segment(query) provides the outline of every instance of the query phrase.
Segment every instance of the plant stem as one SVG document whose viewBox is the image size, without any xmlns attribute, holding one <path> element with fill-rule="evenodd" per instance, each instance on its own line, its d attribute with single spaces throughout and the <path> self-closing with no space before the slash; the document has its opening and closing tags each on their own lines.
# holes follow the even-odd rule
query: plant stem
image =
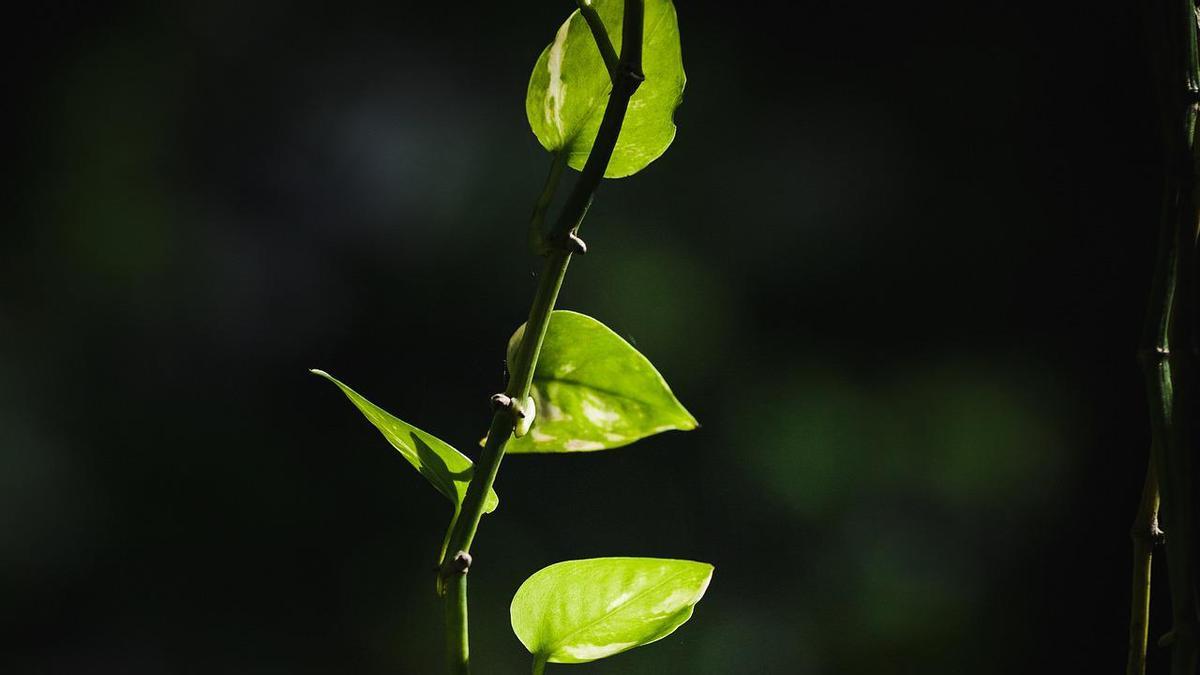
<svg viewBox="0 0 1200 675">
<path fill-rule="evenodd" d="M 549 255 L 535 295 L 515 362 L 509 365 L 511 372 L 505 393 L 518 407 L 529 397 L 535 368 L 557 298 L 573 251 L 566 240 L 577 231 L 610 160 L 631 98 L 643 79 L 641 68 L 644 5 L 643 0 L 626 0 L 622 31 L 623 45 L 612 90 L 591 152 L 551 234 L 550 243 L 559 247 Z M 469 674 L 466 579 L 467 568 L 456 570 L 452 563 L 456 557 L 469 552 L 483 512 L 484 498 L 493 485 L 515 424 L 514 408 L 499 408 L 493 415 L 488 435 L 463 502 L 461 512 L 453 526 L 439 571 L 446 589 L 447 630 L 456 634 L 447 638 L 450 672 Z M 542 198 L 549 204 L 545 189 Z"/>
<path fill-rule="evenodd" d="M 542 254 L 549 251 L 548 246 L 545 240 L 544 226 L 546 214 L 556 192 L 559 181 L 567 163 L 568 153 L 560 150 L 553 153 L 551 166 L 542 191 L 535 205 L 529 224 L 529 246 L 535 253 Z"/>
<path fill-rule="evenodd" d="M 1152 460 L 1148 464 L 1140 505 L 1131 532 L 1133 543 L 1133 575 L 1131 595 L 1131 611 L 1129 633 L 1129 648 L 1126 675 L 1144 675 L 1145 671 L 1148 636 L 1152 561 L 1153 549 L 1162 534 L 1158 527 L 1159 492 Z"/>
<path fill-rule="evenodd" d="M 579 178 L 550 234 L 551 239 L 561 241 L 577 228 L 585 215 L 595 191 L 606 170 L 618 137 L 630 99 L 644 79 L 641 67 L 641 42 L 644 8 L 642 0 L 626 0 L 622 38 L 622 51 L 608 104 L 605 109 L 595 142 Z"/>
<path fill-rule="evenodd" d="M 532 670 L 532 675 L 543 675 L 548 659 L 548 657 L 537 655 L 534 660 Z"/>
<path fill-rule="evenodd" d="M 1162 218 L 1155 275 L 1140 355 L 1145 375 L 1153 437 L 1151 445 L 1152 472 L 1161 496 L 1161 519 L 1166 535 L 1166 553 L 1173 626 L 1159 644 L 1171 645 L 1171 675 L 1195 675 L 1198 663 L 1198 630 L 1197 573 L 1195 472 L 1195 441 L 1192 424 L 1197 412 L 1194 375 L 1196 358 L 1194 289 L 1197 224 L 1197 164 L 1196 124 L 1200 94 L 1200 58 L 1197 51 L 1197 18 L 1193 0 L 1160 0 L 1151 5 L 1153 34 L 1150 43 L 1155 52 L 1164 135 L 1165 164 Z"/>
<path fill-rule="evenodd" d="M 465 576 L 460 575 L 459 583 L 453 584 L 446 594 L 446 638 L 447 657 L 450 669 L 454 673 L 469 673 L 469 651 L 467 601 L 467 582 Z"/>
<path fill-rule="evenodd" d="M 619 58 L 616 53 L 601 19 L 595 8 L 586 0 L 576 0 L 580 12 L 592 33 L 593 37 L 611 77 L 615 79 Z"/>
</svg>

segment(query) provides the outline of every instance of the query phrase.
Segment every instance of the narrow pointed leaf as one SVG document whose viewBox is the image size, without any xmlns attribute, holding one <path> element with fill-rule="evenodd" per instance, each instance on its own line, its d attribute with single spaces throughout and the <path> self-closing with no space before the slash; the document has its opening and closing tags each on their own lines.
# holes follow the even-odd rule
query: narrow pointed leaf
<svg viewBox="0 0 1200 675">
<path fill-rule="evenodd" d="M 310 371 L 334 383 L 366 418 L 370 423 L 376 427 L 392 446 L 438 490 L 453 502 L 456 514 L 460 507 L 473 473 L 473 464 L 471 460 L 448 444 L 434 436 L 422 431 L 384 411 L 332 376 L 321 370 Z M 491 513 L 496 507 L 499 499 L 492 490 L 485 500 L 484 510 Z"/>
<path fill-rule="evenodd" d="M 608 449 L 623 446 L 650 435 L 669 430 L 690 430 L 696 428 L 697 421 L 681 404 L 649 360 L 613 331 L 593 318 L 575 312 L 559 310 L 552 313 L 550 324 L 535 371 L 531 394 L 535 402 L 536 415 L 529 433 L 510 442 L 507 451 L 513 453 L 577 452 Z M 509 341 L 508 358 L 513 363 L 524 329 L 522 325 Z"/>
<path fill-rule="evenodd" d="M 713 571 L 712 565 L 690 561 L 649 558 L 598 558 L 557 563 L 540 570 L 524 582 L 514 596 L 510 610 L 512 626 L 519 640 L 534 656 L 558 663 L 581 663 L 596 660 L 662 639 L 687 621 L 708 587 Z"/>
<path fill-rule="evenodd" d="M 580 170 L 585 163 L 595 139 L 611 90 L 611 78 L 584 17 L 576 10 L 559 29 L 554 40 L 541 54 L 534 67 L 527 92 L 526 111 L 531 128 L 541 144 L 549 151 L 566 150 L 570 167 Z M 633 96 L 605 176 L 610 179 L 635 174 L 666 151 L 675 136 L 674 112 L 681 102 L 686 79 L 683 69 L 676 9 L 670 0 L 645 0 L 643 71 L 646 78 Z M 620 53 L 624 0 L 592 0 L 591 4 L 601 18 L 614 47 Z"/>
</svg>

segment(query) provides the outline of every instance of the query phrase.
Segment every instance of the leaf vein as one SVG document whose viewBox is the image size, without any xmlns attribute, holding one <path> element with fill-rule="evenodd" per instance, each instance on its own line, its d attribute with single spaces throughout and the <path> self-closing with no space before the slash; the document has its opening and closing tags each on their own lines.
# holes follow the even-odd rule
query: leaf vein
<svg viewBox="0 0 1200 675">
<path fill-rule="evenodd" d="M 549 654 L 560 648 L 572 637 L 621 611 L 630 604 L 654 590 L 675 579 L 688 573 L 689 569 L 680 570 L 637 593 L 615 608 L 607 611 L 602 615 L 591 621 L 569 632 L 550 646 L 547 652 Z"/>
</svg>

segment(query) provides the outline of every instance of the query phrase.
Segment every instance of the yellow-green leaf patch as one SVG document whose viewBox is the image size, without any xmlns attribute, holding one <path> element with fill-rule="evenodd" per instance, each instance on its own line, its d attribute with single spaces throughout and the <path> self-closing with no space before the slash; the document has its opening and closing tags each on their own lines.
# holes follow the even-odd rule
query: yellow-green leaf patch
<svg viewBox="0 0 1200 675">
<path fill-rule="evenodd" d="M 542 52 L 532 72 L 527 92 L 526 111 L 532 131 L 546 150 L 568 152 L 568 165 L 581 171 L 592 148 L 611 90 L 611 78 L 591 32 L 583 16 L 576 10 L 559 29 L 553 41 Z M 645 79 L 632 98 L 605 176 L 609 178 L 625 177 L 636 173 L 663 154 L 675 137 L 674 112 L 681 102 L 686 79 L 683 68 L 676 9 L 670 0 L 646 0 L 645 7 L 642 67 Z M 621 51 L 624 0 L 590 0 L 603 23 L 615 50 Z"/>
<path fill-rule="evenodd" d="M 613 331 L 595 319 L 575 312 L 559 310 L 553 312 L 534 373 L 532 396 L 535 402 L 536 415 L 529 433 L 510 441 L 507 451 L 511 453 L 540 453 L 593 451 L 623 446 L 650 435 L 670 430 L 690 430 L 696 428 L 697 421 L 681 404 L 649 360 Z M 524 330 L 522 325 L 510 339 L 508 349 L 509 362 L 513 364 Z"/>
<path fill-rule="evenodd" d="M 511 624 L 519 640 L 538 660 L 559 663 L 583 663 L 613 655 L 666 637 L 687 621 L 709 585 L 714 569 L 712 565 L 693 561 L 649 558 L 599 558 L 562 562 L 543 568 L 524 582 L 514 596 L 510 609 Z"/>
<path fill-rule="evenodd" d="M 397 418 L 371 402 L 343 383 L 324 371 L 312 370 L 311 372 L 328 380 L 337 386 L 364 416 L 405 459 L 440 492 L 454 504 L 456 512 L 460 507 L 473 473 L 473 464 L 470 459 L 445 442 Z M 484 501 L 484 513 L 491 513 L 498 504 L 498 497 L 492 490 Z"/>
</svg>

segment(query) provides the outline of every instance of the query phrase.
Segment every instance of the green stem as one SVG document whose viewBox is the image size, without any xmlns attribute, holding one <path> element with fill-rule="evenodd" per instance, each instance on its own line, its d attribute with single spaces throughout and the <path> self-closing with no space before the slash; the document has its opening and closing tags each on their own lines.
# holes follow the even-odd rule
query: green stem
<svg viewBox="0 0 1200 675">
<path fill-rule="evenodd" d="M 595 191 L 604 175 L 616 143 L 630 99 L 644 79 L 641 66 L 641 38 L 643 30 L 644 7 L 642 0 L 626 0 L 622 34 L 623 46 L 608 104 L 605 109 L 595 142 L 579 178 L 550 234 L 550 239 L 562 242 L 570 232 L 576 231 L 586 213 Z"/>
<path fill-rule="evenodd" d="M 619 60 L 598 12 L 587 0 L 576 0 L 580 12 L 590 29 L 610 76 L 615 79 Z"/>
<path fill-rule="evenodd" d="M 529 243 L 532 250 L 539 255 L 547 253 L 549 249 L 545 240 L 544 226 L 546 214 L 556 192 L 562 174 L 567 164 L 568 153 L 564 151 L 555 151 L 553 155 L 551 166 L 542 191 L 535 205 L 529 224 Z"/>
<path fill-rule="evenodd" d="M 626 0 L 623 24 L 623 46 L 613 87 L 591 152 L 552 232 L 551 244 L 560 246 L 549 255 L 534 298 L 516 359 L 510 366 L 511 372 L 505 394 L 519 405 L 528 398 L 538 358 L 572 253 L 566 242 L 566 234 L 577 230 L 611 159 L 631 97 L 642 81 L 641 64 L 644 0 Z M 484 498 L 493 486 L 507 445 L 515 426 L 513 409 L 500 408 L 493 415 L 488 434 L 462 505 L 461 513 L 454 523 L 439 571 L 446 589 L 448 617 L 462 617 L 461 622 L 447 620 L 447 630 L 456 634 L 447 638 L 451 673 L 469 673 L 466 613 L 466 569 L 457 569 L 452 561 L 461 553 L 469 553 L 483 512 Z M 548 206 L 549 198 L 544 190 L 542 197 Z"/>
<path fill-rule="evenodd" d="M 1197 504 L 1195 492 L 1197 446 L 1193 427 L 1198 413 L 1196 403 L 1195 267 L 1198 214 L 1197 162 L 1200 157 L 1200 146 L 1197 142 L 1197 119 L 1200 114 L 1200 53 L 1197 48 L 1197 14 L 1193 0 L 1178 0 L 1174 13 L 1184 44 L 1184 86 L 1179 92 L 1184 114 L 1183 134 L 1178 145 L 1178 178 L 1180 207 L 1174 225 L 1175 263 L 1173 305 L 1168 331 L 1169 347 L 1166 362 L 1170 375 L 1170 415 L 1165 462 L 1170 474 L 1160 474 L 1160 483 L 1171 483 L 1172 499 L 1164 517 L 1169 526 L 1168 573 L 1171 582 L 1173 623 L 1172 675 L 1195 675 L 1200 668 L 1200 592 L 1197 580 L 1200 564 L 1197 554 Z"/>
<path fill-rule="evenodd" d="M 1145 675 L 1146 654 L 1148 639 L 1151 580 L 1153 548 L 1163 533 L 1158 528 L 1159 491 L 1152 459 L 1147 469 L 1140 505 L 1131 532 L 1133 544 L 1133 575 L 1131 591 L 1131 610 L 1129 632 L 1129 646 L 1126 675 Z"/>
<path fill-rule="evenodd" d="M 532 675 L 543 675 L 548 659 L 546 656 L 539 655 L 535 657 L 533 662 Z"/>
<path fill-rule="evenodd" d="M 446 643 L 449 671 L 457 675 L 464 675 L 470 672 L 469 661 L 469 651 L 467 603 L 467 582 L 465 576 L 459 575 L 458 583 L 452 585 L 445 597 L 446 609 Z"/>
<path fill-rule="evenodd" d="M 1153 4 L 1152 22 L 1157 32 L 1151 43 L 1158 66 L 1160 105 L 1163 115 L 1165 162 L 1164 198 L 1158 259 L 1141 355 L 1145 373 L 1153 435 L 1151 458 L 1161 497 L 1161 520 L 1166 536 L 1166 554 L 1173 627 L 1160 643 L 1171 646 L 1171 675 L 1195 675 L 1200 657 L 1197 574 L 1195 471 L 1195 440 L 1192 424 L 1196 414 L 1194 297 L 1197 218 L 1197 160 L 1196 125 L 1200 87 L 1200 58 L 1197 51 L 1197 21 L 1193 0 L 1162 0 Z"/>
</svg>

